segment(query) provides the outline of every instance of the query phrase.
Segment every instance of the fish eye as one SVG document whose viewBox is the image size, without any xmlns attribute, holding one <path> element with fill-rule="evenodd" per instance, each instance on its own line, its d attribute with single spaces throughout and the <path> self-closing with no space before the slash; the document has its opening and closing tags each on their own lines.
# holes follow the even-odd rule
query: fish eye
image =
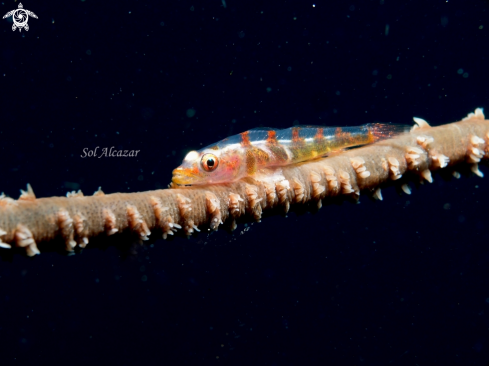
<svg viewBox="0 0 489 366">
<path fill-rule="evenodd" d="M 204 154 L 201 160 L 201 164 L 204 170 L 210 172 L 214 171 L 218 166 L 219 162 L 217 157 L 215 155 L 211 154 Z"/>
</svg>

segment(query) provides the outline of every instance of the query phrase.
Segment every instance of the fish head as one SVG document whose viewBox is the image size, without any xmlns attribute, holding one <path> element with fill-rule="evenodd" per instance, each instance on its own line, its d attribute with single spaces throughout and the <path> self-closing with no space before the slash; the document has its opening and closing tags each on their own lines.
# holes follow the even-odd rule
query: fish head
<svg viewBox="0 0 489 366">
<path fill-rule="evenodd" d="M 232 179 L 232 175 L 229 170 L 225 168 L 226 164 L 222 164 L 221 158 L 221 152 L 217 149 L 207 148 L 200 151 L 190 151 L 185 157 L 181 165 L 173 170 L 172 183 L 179 185 L 196 185 L 228 182 Z"/>
</svg>

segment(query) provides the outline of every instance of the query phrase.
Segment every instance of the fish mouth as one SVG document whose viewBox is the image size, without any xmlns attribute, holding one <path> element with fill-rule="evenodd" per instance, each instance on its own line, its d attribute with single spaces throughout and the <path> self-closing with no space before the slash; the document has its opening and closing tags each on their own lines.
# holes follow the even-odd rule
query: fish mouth
<svg viewBox="0 0 489 366">
<path fill-rule="evenodd" d="M 183 173 L 183 169 L 179 168 L 176 169 L 172 171 L 172 183 L 176 184 L 177 185 L 188 185 L 192 184 L 192 179 Z"/>
</svg>

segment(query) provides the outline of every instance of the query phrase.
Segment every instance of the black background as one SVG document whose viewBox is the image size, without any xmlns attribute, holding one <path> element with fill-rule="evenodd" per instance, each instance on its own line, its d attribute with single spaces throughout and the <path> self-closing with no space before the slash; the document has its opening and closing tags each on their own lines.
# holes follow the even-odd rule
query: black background
<svg viewBox="0 0 489 366">
<path fill-rule="evenodd" d="M 232 1 L 27 1 L 23 7 L 34 12 L 40 19 L 29 18 L 29 31 L 11 31 L 12 18 L 0 21 L 0 184 L 0 190 L 15 198 L 29 182 L 38 197 L 59 196 L 79 187 L 88 195 L 101 186 L 106 193 L 140 191 L 166 187 L 186 152 L 257 126 L 284 128 L 297 124 L 340 126 L 379 122 L 410 123 L 413 116 L 423 117 L 435 126 L 460 119 L 477 107 L 488 107 L 488 1 Z M 383 191 L 384 202 L 374 202 L 364 195 L 359 205 L 348 203 L 324 207 L 319 213 L 267 218 L 262 223 L 239 227 L 232 235 L 222 232 L 166 241 L 158 240 L 137 249 L 123 249 L 115 236 L 71 257 L 49 250 L 34 259 L 2 253 L 0 265 L 0 345 L 2 364 L 151 364 L 366 365 L 429 365 L 438 364 L 485 365 L 489 360 L 489 256 L 487 224 L 489 202 L 487 181 L 468 174 L 459 180 L 445 180 L 436 174 L 433 185 L 413 186 L 412 196 L 399 195 L 393 187 Z M 82 158 L 83 150 L 98 147 L 141 150 L 137 158 Z M 0 4 L 1 15 L 17 8 L 18 2 L 6 1 Z"/>
</svg>

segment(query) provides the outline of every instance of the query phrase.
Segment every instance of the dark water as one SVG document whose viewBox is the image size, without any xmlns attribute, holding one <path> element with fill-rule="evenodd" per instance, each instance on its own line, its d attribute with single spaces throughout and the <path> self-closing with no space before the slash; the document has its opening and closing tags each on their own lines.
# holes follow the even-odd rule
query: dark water
<svg viewBox="0 0 489 366">
<path fill-rule="evenodd" d="M 106 192 L 133 192 L 165 187 L 186 152 L 259 125 L 286 129 L 295 124 L 338 126 L 376 122 L 410 123 L 413 116 L 421 117 L 436 125 L 460 119 L 476 107 L 489 107 L 488 66 L 489 3 L 485 1 L 239 1 L 84 1 L 62 2 L 25 0 L 23 7 L 35 13 L 39 19 L 28 18 L 29 31 L 13 32 L 11 18 L 0 21 L 1 53 L 0 190 L 15 198 L 31 182 L 37 197 L 56 196 L 79 188 L 89 195 L 100 186 Z M 4 256 L 0 264 L 0 335 L 3 364 L 22 365 L 37 363 L 56 365 L 100 364 L 123 365 L 212 364 L 255 365 L 453 365 L 486 365 L 489 360 L 489 254 L 487 225 L 489 201 L 487 180 L 468 175 L 458 180 L 445 180 L 436 174 L 434 184 L 414 187 L 412 196 L 399 195 L 393 187 L 383 191 L 384 202 L 374 202 L 364 195 L 360 204 L 329 205 L 317 213 L 268 218 L 257 224 L 239 227 L 232 235 L 223 232 L 167 241 L 157 240 L 132 254 L 115 238 L 70 257 L 49 251 L 34 259 Z M 100 147 L 140 151 L 135 158 L 82 158 L 83 150 Z M 6 1 L 0 4 L 1 14 L 17 8 L 18 2 Z"/>
</svg>

